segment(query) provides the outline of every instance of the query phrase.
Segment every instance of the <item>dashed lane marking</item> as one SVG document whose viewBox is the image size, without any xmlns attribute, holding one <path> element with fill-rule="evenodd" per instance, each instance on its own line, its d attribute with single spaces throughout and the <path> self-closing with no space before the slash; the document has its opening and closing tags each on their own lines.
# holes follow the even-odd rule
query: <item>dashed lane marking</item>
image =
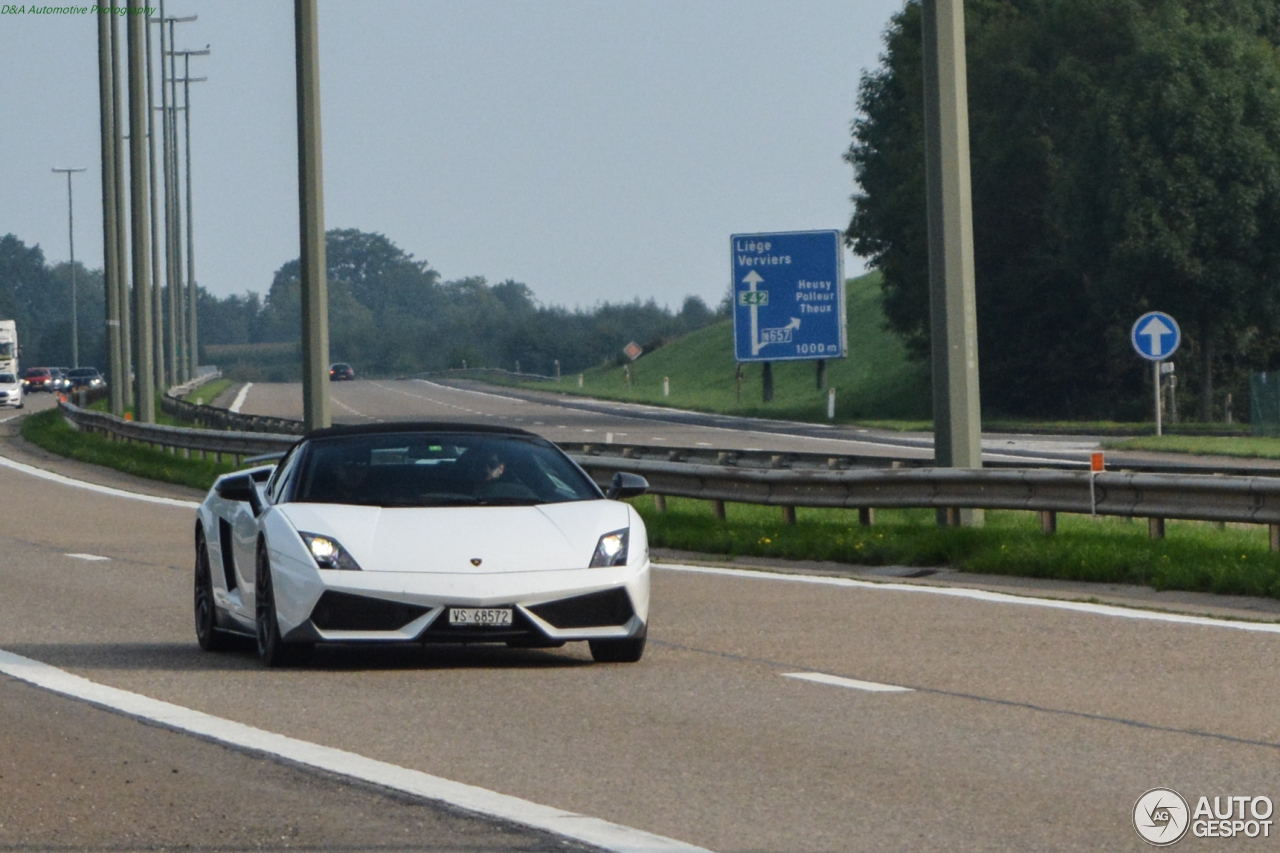
<svg viewBox="0 0 1280 853">
<path fill-rule="evenodd" d="M 111 561 L 110 557 L 98 555 L 82 553 L 66 553 L 65 556 L 76 559 L 88 561 Z"/>
<path fill-rule="evenodd" d="M 783 677 L 871 692 L 896 693 L 913 692 L 912 688 L 853 679 L 823 673 L 809 672 L 780 673 Z"/>
</svg>

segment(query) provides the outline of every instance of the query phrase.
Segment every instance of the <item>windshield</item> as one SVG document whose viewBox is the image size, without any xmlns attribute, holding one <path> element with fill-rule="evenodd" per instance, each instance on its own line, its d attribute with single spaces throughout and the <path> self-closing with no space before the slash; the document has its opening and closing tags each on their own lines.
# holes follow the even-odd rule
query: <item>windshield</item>
<svg viewBox="0 0 1280 853">
<path fill-rule="evenodd" d="M 16 384 L 17 380 L 13 373 L 0 373 L 0 384 Z"/>
<path fill-rule="evenodd" d="M 12 359 L 14 356 L 14 343 L 10 341 L 0 342 L 0 359 Z"/>
<path fill-rule="evenodd" d="M 332 437 L 309 442 L 294 495 L 295 501 L 397 507 L 524 505 L 600 499 L 600 492 L 565 456 L 541 438 L 479 433 L 402 433 Z"/>
<path fill-rule="evenodd" d="M 68 374 L 68 376 L 77 378 L 82 377 L 92 378 L 98 375 L 96 369 L 90 368 L 81 368 L 79 369 L 72 369 Z"/>
</svg>

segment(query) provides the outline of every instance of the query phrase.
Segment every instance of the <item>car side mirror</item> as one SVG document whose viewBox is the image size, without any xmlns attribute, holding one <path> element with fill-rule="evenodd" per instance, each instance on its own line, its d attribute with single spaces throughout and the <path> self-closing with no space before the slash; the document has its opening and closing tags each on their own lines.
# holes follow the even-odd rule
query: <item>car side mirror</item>
<svg viewBox="0 0 1280 853">
<path fill-rule="evenodd" d="M 618 472 L 613 477 L 607 495 L 609 499 L 620 500 L 637 497 L 646 493 L 650 486 L 645 478 L 636 474 L 625 472 Z"/>
<path fill-rule="evenodd" d="M 249 474 L 245 474 L 224 478 L 216 484 L 215 491 L 218 496 L 226 500 L 249 503 L 255 516 L 261 513 L 263 506 L 262 500 L 257 485 Z"/>
</svg>

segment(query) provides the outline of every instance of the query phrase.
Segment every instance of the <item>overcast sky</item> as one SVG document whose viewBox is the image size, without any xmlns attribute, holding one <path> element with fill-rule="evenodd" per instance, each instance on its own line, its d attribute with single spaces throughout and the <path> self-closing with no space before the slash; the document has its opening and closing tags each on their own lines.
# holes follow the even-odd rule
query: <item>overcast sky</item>
<svg viewBox="0 0 1280 853">
<path fill-rule="evenodd" d="M 525 282 L 544 303 L 578 306 L 651 297 L 676 308 L 688 293 L 718 302 L 730 276 L 730 233 L 845 228 L 851 212 L 852 172 L 844 161 L 861 72 L 876 65 L 884 28 L 903 0 L 692 0 L 621 2 L 476 0 L 381 2 L 319 1 L 326 227 L 379 231 L 450 280 L 472 275 Z M 211 47 L 212 56 L 192 59 L 192 74 L 210 79 L 191 87 L 196 279 L 216 295 L 268 290 L 274 271 L 298 253 L 292 4 L 281 0 L 172 0 L 165 13 L 200 17 L 177 27 L 179 49 Z M 41 246 L 50 262 L 68 258 L 65 177 L 49 172 L 53 166 L 89 167 L 75 179 L 76 257 L 95 268 L 102 262 L 96 23 L 91 15 L 0 15 L 0 231 Z M 846 271 L 856 273 L 862 263 L 846 257 Z"/>
</svg>

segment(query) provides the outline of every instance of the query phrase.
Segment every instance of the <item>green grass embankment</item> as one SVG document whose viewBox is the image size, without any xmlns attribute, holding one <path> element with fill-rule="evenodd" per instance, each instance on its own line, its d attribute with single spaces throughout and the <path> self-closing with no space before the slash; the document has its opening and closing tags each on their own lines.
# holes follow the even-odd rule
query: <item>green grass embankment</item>
<svg viewBox="0 0 1280 853">
<path fill-rule="evenodd" d="M 1103 448 L 1119 450 L 1133 450 L 1270 459 L 1280 459 L 1280 438 L 1257 437 L 1197 436 L 1172 435 L 1152 436 L 1108 440 L 1103 442 Z"/>
<path fill-rule="evenodd" d="M 647 524 L 651 546 L 715 554 L 823 561 L 869 566 L 896 565 L 927 567 L 949 566 L 967 572 L 1075 581 L 1147 585 L 1164 590 L 1180 590 L 1280 598 L 1280 555 L 1269 552 L 1266 527 L 1241 525 L 1220 529 L 1203 522 L 1168 522 L 1166 539 L 1150 540 L 1146 524 L 1061 514 L 1056 535 L 1041 534 L 1034 512 L 989 511 L 983 528 L 938 528 L 933 510 L 880 510 L 872 527 L 860 527 L 856 510 L 797 509 L 797 525 L 784 525 L 779 508 L 729 504 L 725 521 L 714 518 L 709 502 L 668 498 L 668 512 L 658 513 L 650 497 L 633 501 Z"/>
<path fill-rule="evenodd" d="M 617 400 L 651 403 L 707 412 L 818 422 L 827 422 L 827 391 L 816 386 L 816 368 L 813 361 L 774 363 L 774 402 L 762 403 L 762 367 L 758 364 L 745 365 L 739 400 L 731 321 L 721 321 L 656 349 L 629 365 L 632 383 L 627 385 L 622 365 L 585 370 L 583 388 L 577 388 L 577 375 L 566 375 L 558 382 L 540 383 L 534 387 Z M 884 328 L 878 273 L 870 273 L 847 283 L 849 358 L 827 360 L 827 387 L 837 389 L 836 420 L 842 422 L 896 421 L 889 427 L 929 429 L 930 390 L 927 364 L 909 361 L 902 343 Z M 670 379 L 670 397 L 663 395 L 663 377 Z"/>
<path fill-rule="evenodd" d="M 211 459 L 187 459 L 141 445 L 113 442 L 102 436 L 78 432 L 70 427 L 55 408 L 28 416 L 23 421 L 20 432 L 23 438 L 50 452 L 79 461 L 99 465 L 149 479 L 207 490 L 219 475 L 236 469 L 230 462 L 217 463 Z"/>
<path fill-rule="evenodd" d="M 220 378 L 206 383 L 198 387 L 184 397 L 185 401 L 199 405 L 206 404 L 212 404 L 216 398 L 233 385 L 237 383 L 230 379 Z"/>
</svg>

